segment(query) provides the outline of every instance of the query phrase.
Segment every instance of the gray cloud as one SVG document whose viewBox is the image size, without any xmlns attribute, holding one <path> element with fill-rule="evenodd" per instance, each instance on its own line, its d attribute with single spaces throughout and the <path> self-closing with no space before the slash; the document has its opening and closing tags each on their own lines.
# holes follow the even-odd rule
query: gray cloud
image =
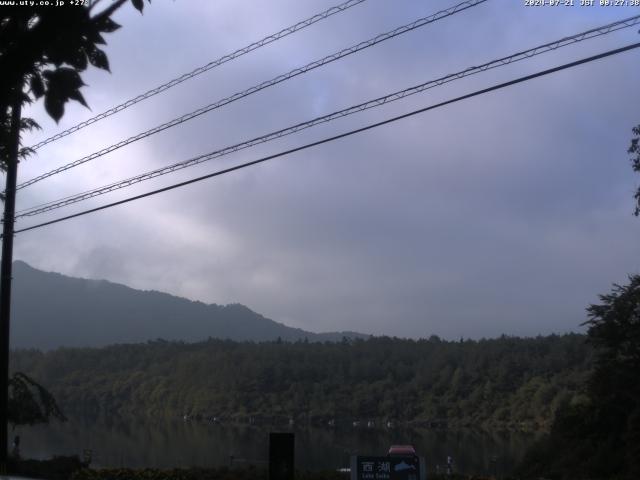
<svg viewBox="0 0 640 480">
<path fill-rule="evenodd" d="M 442 335 L 449 338 L 579 331 L 586 305 L 639 268 L 638 221 L 631 216 L 634 179 L 626 157 L 631 127 L 637 123 L 638 84 L 637 53 L 631 53 L 460 103 L 369 132 L 186 188 L 18 236 L 15 256 L 43 269 L 121 282 L 139 288 L 161 290 L 209 302 L 240 302 L 276 320 L 315 331 L 347 329 L 406 336 Z M 519 2 L 493 1 L 253 96 L 21 192 L 20 205 L 25 206 L 83 190 L 261 134 L 377 96 L 632 14 L 631 9 L 525 8 Z M 235 2 L 154 2 L 141 17 L 129 9 L 118 19 L 125 27 L 108 39 L 113 75 L 90 71 L 85 95 L 96 112 L 332 4 L 281 1 L 246 4 Z M 430 12 L 436 7 L 419 2 L 371 2 L 209 73 L 46 148 L 20 168 L 24 179 L 300 65 Z M 557 64 L 637 40 L 637 28 L 460 81 L 381 109 L 361 114 L 86 203 L 96 205 L 307 142 Z M 59 126 L 65 128 L 92 114 L 74 105 Z M 51 121 L 43 120 L 47 135 L 58 131 Z M 43 118 L 42 107 L 34 106 L 33 117 Z"/>
</svg>

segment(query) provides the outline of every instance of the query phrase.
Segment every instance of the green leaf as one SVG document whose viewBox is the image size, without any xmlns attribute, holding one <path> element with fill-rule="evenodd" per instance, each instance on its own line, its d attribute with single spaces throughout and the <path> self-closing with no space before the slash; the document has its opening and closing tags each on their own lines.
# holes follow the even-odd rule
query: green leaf
<svg viewBox="0 0 640 480">
<path fill-rule="evenodd" d="M 23 160 L 34 154 L 35 154 L 35 150 L 29 147 L 24 147 L 19 150 L 18 155 L 19 160 Z"/>
<path fill-rule="evenodd" d="M 88 108 L 89 108 L 83 96 L 79 90 L 74 90 L 76 91 L 71 91 L 69 94 L 69 98 L 75 100 L 80 103 L 84 106 Z"/>
<path fill-rule="evenodd" d="M 132 3 L 135 8 L 142 13 L 144 6 L 143 0 L 132 0 Z"/>
<path fill-rule="evenodd" d="M 9 379 L 8 392 L 8 411 L 7 416 L 8 421 L 14 425 L 32 425 L 40 423 L 47 423 L 52 419 L 58 419 L 66 422 L 66 418 L 61 410 L 52 394 L 30 377 L 23 373 L 17 372 Z"/>
<path fill-rule="evenodd" d="M 63 67 L 57 69 L 49 76 L 48 87 L 48 92 L 53 92 L 53 94 L 61 96 L 65 101 L 70 97 L 70 93 L 85 85 L 78 72 L 70 68 Z"/>
<path fill-rule="evenodd" d="M 84 36 L 85 36 L 86 40 L 91 44 L 101 44 L 105 46 L 106 42 L 100 33 L 96 30 L 91 29 L 86 32 Z"/>
<path fill-rule="evenodd" d="M 36 99 L 38 99 L 44 95 L 44 89 L 45 91 L 44 85 L 42 79 L 40 75 L 36 73 L 31 77 L 30 84 L 30 88 Z"/>
<path fill-rule="evenodd" d="M 54 94 L 50 94 L 50 92 L 46 92 L 44 104 L 45 108 L 48 114 L 58 123 L 60 119 L 64 113 L 64 100 Z"/>
<path fill-rule="evenodd" d="M 65 61 L 70 65 L 74 67 L 77 71 L 84 71 L 87 67 L 88 63 L 86 54 L 84 53 L 84 49 L 77 49 L 72 52 Z"/>
<path fill-rule="evenodd" d="M 45 108 L 51 117 L 52 117 L 57 123 L 64 113 L 64 105 L 68 100 L 73 99 L 81 103 L 86 106 L 84 99 L 79 90 L 84 84 L 78 72 L 70 68 L 62 67 L 53 71 L 51 70 L 44 71 L 42 75 L 47 81 L 47 89 L 45 95 Z"/>
<path fill-rule="evenodd" d="M 89 60 L 92 65 L 98 68 L 106 70 L 110 72 L 109 62 L 107 56 L 104 51 L 97 48 L 94 48 L 89 54 Z"/>
<path fill-rule="evenodd" d="M 20 130 L 41 130 L 41 126 L 34 120 L 32 118 L 24 117 L 22 117 L 20 123 Z"/>
<path fill-rule="evenodd" d="M 26 92 L 22 92 L 20 95 L 21 100 L 23 104 L 31 104 L 32 102 L 32 100 L 30 96 Z"/>
<path fill-rule="evenodd" d="M 49 89 L 61 87 L 65 90 L 77 89 L 85 85 L 78 72 L 74 69 L 66 67 L 61 67 L 54 70 L 45 70 L 42 74 L 47 81 Z"/>
<path fill-rule="evenodd" d="M 110 33 L 118 30 L 121 26 L 110 18 L 109 17 L 105 17 L 99 19 L 96 23 L 97 27 L 101 32 Z"/>
</svg>

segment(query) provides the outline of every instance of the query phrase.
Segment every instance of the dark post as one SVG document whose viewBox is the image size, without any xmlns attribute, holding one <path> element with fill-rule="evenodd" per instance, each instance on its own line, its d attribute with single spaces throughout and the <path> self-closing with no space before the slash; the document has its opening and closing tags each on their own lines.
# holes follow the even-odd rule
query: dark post
<svg viewBox="0 0 640 480">
<path fill-rule="evenodd" d="M 0 470 L 5 474 L 8 457 L 8 397 L 9 363 L 10 315 L 13 243 L 14 229 L 15 203 L 21 112 L 21 85 L 14 90 L 14 99 L 12 108 L 11 125 L 7 162 L 3 225 L 2 254 L 0 269 L 0 415 Z"/>
<path fill-rule="evenodd" d="M 270 433 L 269 438 L 269 480 L 294 480 L 294 433 Z"/>
</svg>

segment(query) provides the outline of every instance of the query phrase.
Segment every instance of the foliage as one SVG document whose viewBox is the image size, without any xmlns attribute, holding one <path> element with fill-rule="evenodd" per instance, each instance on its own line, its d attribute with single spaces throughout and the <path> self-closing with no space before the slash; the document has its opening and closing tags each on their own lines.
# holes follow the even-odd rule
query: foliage
<svg viewBox="0 0 640 480">
<path fill-rule="evenodd" d="M 63 115 L 65 104 L 71 99 L 88 106 L 80 90 L 84 84 L 80 74 L 90 65 L 109 71 L 109 65 L 106 53 L 97 46 L 106 43 L 102 35 L 116 30 L 121 27 L 109 17 L 127 1 L 117 0 L 96 15 L 92 11 L 102 0 L 96 0 L 85 6 L 79 5 L 68 8 L 57 8 L 48 2 L 33 2 L 29 5 L 16 2 L 12 5 L 4 5 L 0 12 L 0 105 L 0 169 L 5 170 L 10 161 L 13 148 L 21 143 L 21 132 L 40 127 L 33 119 L 19 117 L 21 106 L 43 97 L 46 111 L 57 123 Z M 25 373 L 15 373 L 8 383 L 8 421 L 14 425 L 46 423 L 52 418 L 65 419 L 53 396 L 43 387 Z M 142 0 L 132 0 L 133 6 L 142 12 L 143 6 Z M 18 151 L 19 158 L 23 158 L 32 152 L 28 148 Z"/>
<path fill-rule="evenodd" d="M 632 130 L 635 137 L 631 139 L 631 144 L 628 150 L 628 154 L 635 155 L 632 159 L 632 167 L 634 171 L 640 173 L 640 125 L 636 126 Z M 636 216 L 640 216 L 640 188 L 639 186 L 634 196 L 636 202 L 634 214 Z"/>
<path fill-rule="evenodd" d="M 242 480 L 267 479 L 267 470 L 253 467 L 241 469 L 230 469 L 225 467 L 201 469 L 197 468 L 164 470 L 154 469 L 105 469 L 97 470 L 85 469 L 75 472 L 70 480 L 118 480 L 122 479 L 141 480 Z M 330 470 L 309 472 L 297 470 L 295 476 L 296 480 L 348 480 L 350 475 Z M 454 475 L 435 475 L 428 477 L 434 480 L 490 480 L 486 477 L 469 476 L 452 474 Z"/>
<path fill-rule="evenodd" d="M 558 411 L 549 436 L 542 439 L 527 456 L 521 470 L 528 473 L 549 476 L 553 478 L 640 478 L 640 383 L 637 376 L 640 371 L 640 275 L 630 276 L 630 284 L 623 286 L 615 285 L 610 294 L 600 296 L 601 304 L 589 306 L 588 337 L 596 352 L 594 367 L 589 377 L 585 396 L 578 401 L 564 404 Z"/>
<path fill-rule="evenodd" d="M 231 469 L 226 467 L 177 469 L 164 470 L 156 469 L 102 469 L 98 470 L 86 469 L 78 471 L 72 476 L 72 480 L 118 480 L 122 479 L 141 480 L 242 480 L 267 479 L 267 469 L 252 467 Z M 295 479 L 300 480 L 348 480 L 348 475 L 332 471 L 316 472 L 296 471 Z"/>
<path fill-rule="evenodd" d="M 47 423 L 52 419 L 66 420 L 66 418 L 57 404 L 53 395 L 42 386 L 24 373 L 18 372 L 13 375 L 9 380 L 8 405 L 8 420 L 14 427 L 18 425 L 32 425 L 42 423 Z"/>
<path fill-rule="evenodd" d="M 11 112 L 18 101 L 22 105 L 44 97 L 45 110 L 57 123 L 63 115 L 65 102 L 73 100 L 88 106 L 79 88 L 85 85 L 80 75 L 89 65 L 109 71 L 109 65 L 106 53 L 97 46 L 106 44 L 103 35 L 121 27 L 109 17 L 128 0 L 118 0 L 110 3 L 108 7 L 98 13 L 94 13 L 95 8 L 101 1 L 88 2 L 89 6 L 69 6 L 60 8 L 37 1 L 32 5 L 5 5 L 0 10 L 0 107 L 0 168 L 6 168 L 9 153 L 8 146 L 12 143 L 10 137 Z M 20 131 L 39 128 L 35 120 L 22 118 Z M 136 9 L 143 11 L 143 0 L 131 0 Z M 27 148 L 21 151 L 22 158 L 31 153 Z"/>
<path fill-rule="evenodd" d="M 77 456 L 56 456 L 48 460 L 29 460 L 10 458 L 8 462 L 8 473 L 22 477 L 35 478 L 49 480 L 68 480 L 74 472 L 86 467 Z"/>
<path fill-rule="evenodd" d="M 549 428 L 556 406 L 578 397 L 589 365 L 588 348 L 581 334 L 522 339 L 507 337 L 491 340 L 448 342 L 435 337 L 427 340 L 404 340 L 385 337 L 335 343 L 243 343 L 215 340 L 192 344 L 158 341 L 145 344 L 112 346 L 99 349 L 62 349 L 46 352 L 27 350 L 13 352 L 12 363 L 14 367 L 46 379 L 68 415 L 176 417 L 184 415 L 221 418 L 225 421 L 287 421 L 292 418 L 298 421 L 324 424 L 333 419 L 336 423 L 370 419 L 428 425 L 433 422 L 455 426 L 477 426 L 522 429 Z"/>
<path fill-rule="evenodd" d="M 201 469 L 200 468 L 178 469 L 163 470 L 157 469 L 130 469 L 126 468 L 116 469 L 103 469 L 97 470 L 89 469 L 85 469 L 75 472 L 71 478 L 73 480 L 119 480 L 123 479 L 140 480 L 242 480 L 267 479 L 267 473 L 265 469 L 258 469 L 254 467 L 243 469 L 230 469 L 226 467 Z M 342 476 L 334 480 L 344 480 L 344 476 Z"/>
<path fill-rule="evenodd" d="M 589 394 L 598 416 L 595 420 L 610 429 L 623 430 L 630 414 L 636 410 L 640 414 L 640 383 L 637 378 L 640 371 L 640 275 L 630 276 L 630 283 L 624 286 L 614 285 L 612 293 L 600 296 L 601 304 L 589 306 L 589 340 L 595 347 L 597 354 L 595 368 L 589 380 Z"/>
</svg>

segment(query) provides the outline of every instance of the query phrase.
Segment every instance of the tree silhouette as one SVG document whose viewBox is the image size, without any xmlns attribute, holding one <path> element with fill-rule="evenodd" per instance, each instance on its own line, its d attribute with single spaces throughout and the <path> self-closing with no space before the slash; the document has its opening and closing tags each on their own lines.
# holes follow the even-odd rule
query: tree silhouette
<svg viewBox="0 0 640 480">
<path fill-rule="evenodd" d="M 110 16 L 129 0 L 117 0 L 98 13 L 94 13 L 101 0 L 89 2 L 89 6 L 73 6 L 66 8 L 39 5 L 31 7 L 19 6 L 3 6 L 0 10 L 0 106 L 0 168 L 6 169 L 11 143 L 11 113 L 19 101 L 21 106 L 44 97 L 44 105 L 47 112 L 57 123 L 63 115 L 66 102 L 73 100 L 88 106 L 79 88 L 85 85 L 80 75 L 90 66 L 109 71 L 108 56 L 98 46 L 106 44 L 103 34 L 115 32 L 120 27 Z M 33 119 L 20 119 L 20 132 L 39 127 Z M 143 11 L 143 0 L 130 0 L 136 9 Z M 28 149 L 21 149 L 21 158 L 30 153 Z"/>
<path fill-rule="evenodd" d="M 85 85 L 80 74 L 90 66 L 109 71 L 108 56 L 97 46 L 106 44 L 103 34 L 115 32 L 120 26 L 110 17 L 129 0 L 83 0 L 81 5 L 68 4 L 62 7 L 49 2 L 37 2 L 32 6 L 16 4 L 3 6 L 0 11 L 0 168 L 6 172 L 6 187 L 2 199 L 4 203 L 2 246 L 2 259 L 0 267 L 0 474 L 5 473 L 7 458 L 7 425 L 12 415 L 21 422 L 44 421 L 61 413 L 50 394 L 33 380 L 21 373 L 8 379 L 12 263 L 17 169 L 19 160 L 32 152 L 27 148 L 21 148 L 21 133 L 39 127 L 36 121 L 21 116 L 23 105 L 43 98 L 46 111 L 57 123 L 64 114 L 65 103 L 72 100 L 88 106 L 80 90 Z M 144 0 L 130 0 L 134 7 L 142 13 Z M 98 12 L 98 5 L 109 5 Z"/>
<path fill-rule="evenodd" d="M 602 441 L 609 445 L 615 445 L 619 463 L 624 472 L 636 478 L 640 475 L 640 385 L 638 378 L 640 370 L 640 275 L 633 275 L 626 286 L 615 285 L 611 293 L 599 296 L 602 303 L 588 307 L 589 341 L 595 346 L 597 354 L 595 367 L 589 382 L 588 389 L 591 402 L 593 424 Z"/>
<path fill-rule="evenodd" d="M 56 419 L 66 421 L 66 418 L 61 410 L 52 394 L 35 380 L 23 373 L 18 372 L 13 375 L 9 382 L 8 420 L 14 427 L 20 425 L 31 425 L 43 423 L 47 423 L 52 419 Z"/>
<path fill-rule="evenodd" d="M 635 155 L 632 159 L 632 167 L 634 171 L 640 173 L 640 124 L 632 129 L 635 136 L 631 141 L 631 144 L 628 150 L 629 154 Z M 634 196 L 636 202 L 635 207 L 634 216 L 640 216 L 640 188 L 639 186 Z"/>
<path fill-rule="evenodd" d="M 562 479 L 587 478 L 599 479 L 603 478 L 632 479 L 640 478 L 640 386 L 638 379 L 640 368 L 640 275 L 633 275 L 627 285 L 614 285 L 611 292 L 600 296 L 600 303 L 592 305 L 587 309 L 589 319 L 585 324 L 589 326 L 588 340 L 595 350 L 595 361 L 582 395 L 576 396 L 559 406 L 549 435 L 542 437 L 525 456 L 520 473 L 528 477 L 542 477 Z"/>
</svg>

